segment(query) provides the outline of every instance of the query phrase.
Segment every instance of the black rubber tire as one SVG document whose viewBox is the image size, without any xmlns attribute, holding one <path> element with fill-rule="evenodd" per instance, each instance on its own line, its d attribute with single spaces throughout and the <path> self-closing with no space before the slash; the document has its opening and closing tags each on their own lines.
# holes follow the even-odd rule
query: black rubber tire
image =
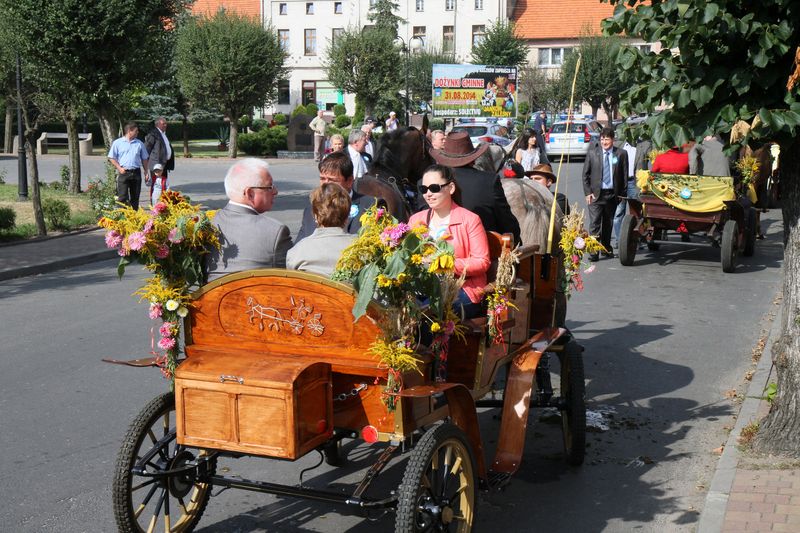
<svg viewBox="0 0 800 533">
<path fill-rule="evenodd" d="M 654 252 L 659 250 L 660 248 L 660 243 L 650 241 L 648 242 L 647 243 L 647 247 L 649 251 L 653 251 Z"/>
<path fill-rule="evenodd" d="M 634 262 L 640 238 L 639 234 L 635 230 L 637 223 L 636 217 L 630 214 L 626 214 L 623 219 L 620 228 L 619 251 L 619 259 L 621 264 L 625 266 L 632 266 Z"/>
<path fill-rule="evenodd" d="M 134 419 L 127 432 L 117 458 L 112 487 L 112 499 L 115 518 L 119 533 L 142 533 L 146 531 L 151 519 L 156 518 L 156 531 L 164 531 L 164 513 L 166 509 L 171 515 L 171 531 L 188 532 L 195 528 L 205 510 L 211 494 L 211 487 L 204 483 L 190 483 L 188 493 L 179 499 L 167 488 L 167 481 L 155 481 L 146 487 L 142 487 L 143 492 L 151 493 L 138 517 L 134 510 L 133 497 L 133 484 L 135 478 L 138 485 L 154 478 L 136 477 L 131 471 L 137 459 L 153 448 L 151 436 L 148 441 L 149 431 L 160 438 L 161 429 L 166 434 L 174 427 L 172 423 L 175 407 L 174 394 L 170 392 L 156 397 L 148 403 Z M 149 465 L 149 469 L 156 468 L 158 463 L 162 466 L 179 454 L 186 454 L 193 459 L 194 455 L 185 448 L 176 444 L 174 440 L 160 447 L 160 451 Z M 177 504 L 184 503 L 185 513 Z M 157 504 L 164 497 L 164 505 Z M 165 429 L 163 420 L 169 421 Z M 177 479 L 180 484 L 185 479 Z M 212 463 L 211 473 L 215 469 Z M 143 518 L 144 526 L 139 520 Z"/>
<path fill-rule="evenodd" d="M 757 223 L 758 215 L 755 208 L 749 208 L 746 213 L 746 222 L 744 246 L 743 245 L 742 255 L 746 257 L 750 257 L 754 255 L 755 251 L 757 232 Z"/>
<path fill-rule="evenodd" d="M 737 222 L 734 220 L 728 220 L 724 226 L 721 241 L 721 262 L 723 272 L 730 273 L 734 272 L 736 265 L 736 261 L 738 253 L 738 239 L 739 235 Z"/>
<path fill-rule="evenodd" d="M 565 458 L 568 464 L 578 466 L 584 462 L 586 443 L 586 415 L 584 369 L 582 354 L 583 348 L 575 341 L 570 341 L 565 345 L 564 350 L 560 355 L 561 365 L 560 392 L 565 408 L 561 410 L 562 430 Z"/>
<path fill-rule="evenodd" d="M 426 432 L 412 451 L 398 490 L 399 500 L 396 514 L 395 533 L 415 533 L 419 531 L 455 531 L 461 533 L 467 533 L 472 530 L 477 502 L 477 480 L 474 454 L 464 433 L 453 424 L 444 423 Z M 441 464 L 445 461 L 448 449 L 454 450 L 456 458 L 460 458 L 460 467 L 455 475 L 449 471 L 455 467 L 452 463 L 441 469 L 446 473 L 441 479 L 434 472 L 432 465 L 435 456 L 437 463 Z M 447 514 L 461 513 L 462 519 L 446 522 Z M 439 506 L 442 512 L 436 513 L 425 512 L 433 505 Z M 452 503 L 458 497 L 459 506 L 454 511 Z M 426 479 L 429 486 L 424 487 Z M 456 487 L 456 481 L 462 482 Z"/>
</svg>

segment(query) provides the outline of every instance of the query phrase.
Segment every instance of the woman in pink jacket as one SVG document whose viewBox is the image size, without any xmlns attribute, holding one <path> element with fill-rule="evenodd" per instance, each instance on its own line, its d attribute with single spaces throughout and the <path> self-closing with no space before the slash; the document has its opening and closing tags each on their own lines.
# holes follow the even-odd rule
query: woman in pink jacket
<svg viewBox="0 0 800 533">
<path fill-rule="evenodd" d="M 429 227 L 431 236 L 437 239 L 445 239 L 453 246 L 455 253 L 455 273 L 458 277 L 465 272 L 466 277 L 455 304 L 457 312 L 463 310 L 463 318 L 473 318 L 483 314 L 482 300 L 483 290 L 487 283 L 486 273 L 490 265 L 490 257 L 486 233 L 478 215 L 458 205 L 459 191 L 454 179 L 453 170 L 449 167 L 437 164 L 430 167 L 425 171 L 419 189 L 429 208 L 413 215 L 409 221 L 410 227 L 424 222 Z"/>
</svg>

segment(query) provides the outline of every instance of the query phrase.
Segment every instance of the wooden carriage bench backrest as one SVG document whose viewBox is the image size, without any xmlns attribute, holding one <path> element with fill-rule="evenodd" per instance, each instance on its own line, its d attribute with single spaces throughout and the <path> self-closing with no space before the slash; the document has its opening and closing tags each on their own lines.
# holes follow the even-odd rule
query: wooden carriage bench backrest
<svg viewBox="0 0 800 533">
<path fill-rule="evenodd" d="M 355 323 L 351 312 L 356 294 L 349 286 L 333 282 L 316 275 L 277 269 L 264 269 L 228 275 L 205 286 L 195 293 L 190 316 L 186 324 L 186 360 L 177 368 L 175 381 L 177 441 L 185 445 L 295 459 L 329 439 L 334 426 L 332 400 L 333 376 L 335 372 L 378 377 L 385 374 L 368 348 L 380 332 L 375 323 L 381 312 L 377 304 L 371 304 L 365 317 Z"/>
</svg>

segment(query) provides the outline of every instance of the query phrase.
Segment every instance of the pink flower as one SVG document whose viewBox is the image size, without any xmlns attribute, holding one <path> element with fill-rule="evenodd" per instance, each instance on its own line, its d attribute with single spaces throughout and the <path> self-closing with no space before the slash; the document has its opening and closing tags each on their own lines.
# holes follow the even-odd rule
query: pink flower
<svg viewBox="0 0 800 533">
<path fill-rule="evenodd" d="M 152 208 L 152 212 L 156 214 L 156 215 L 160 215 L 162 213 L 167 210 L 167 205 L 163 202 L 157 202 Z"/>
<path fill-rule="evenodd" d="M 169 350 L 173 349 L 176 345 L 176 340 L 171 337 L 163 337 L 158 343 L 159 348 L 165 350 Z"/>
<path fill-rule="evenodd" d="M 155 254 L 157 258 L 162 259 L 166 258 L 169 254 L 170 250 L 168 246 L 164 244 L 163 244 L 158 247 L 156 254 Z"/>
<path fill-rule="evenodd" d="M 580 258 L 577 254 L 573 254 L 571 258 L 573 263 L 576 264 L 577 264 L 580 262 Z"/>
<path fill-rule="evenodd" d="M 585 248 L 585 242 L 583 238 L 579 237 L 577 237 L 574 242 L 574 246 L 576 250 L 581 250 Z"/>
<path fill-rule="evenodd" d="M 171 328 L 175 325 L 171 322 L 167 321 L 160 326 L 159 331 L 159 332 L 162 337 L 171 337 L 172 333 Z"/>
<path fill-rule="evenodd" d="M 161 317 L 163 312 L 163 308 L 162 308 L 161 304 L 156 303 L 150 305 L 149 312 L 149 319 L 154 320 Z"/>
<path fill-rule="evenodd" d="M 143 233 L 148 234 L 152 232 L 154 225 L 154 220 L 151 218 L 146 222 L 143 228 Z"/>
<path fill-rule="evenodd" d="M 128 236 L 128 245 L 131 250 L 136 251 L 141 250 L 145 246 L 146 242 L 146 237 L 144 233 L 140 232 L 134 232 Z"/>
<path fill-rule="evenodd" d="M 130 251 L 126 248 L 123 247 L 119 248 L 118 253 L 119 256 L 124 257 L 128 256 Z"/>
<path fill-rule="evenodd" d="M 384 229 L 380 237 L 382 242 L 390 247 L 394 247 L 398 246 L 400 241 L 407 232 L 410 231 L 410 227 L 404 223 L 401 223 Z"/>
<path fill-rule="evenodd" d="M 595 270 L 596 266 L 597 265 L 593 264 L 592 265 L 585 269 L 584 272 L 588 274 L 593 272 Z"/>
<path fill-rule="evenodd" d="M 378 220 L 383 216 L 385 212 L 384 208 L 378 208 L 376 211 L 375 218 L 376 216 L 376 220 Z"/>
<path fill-rule="evenodd" d="M 177 244 L 179 243 L 183 240 L 177 236 L 178 232 L 178 228 L 174 228 L 172 229 L 171 229 L 168 235 L 168 240 L 172 243 Z"/>
<path fill-rule="evenodd" d="M 116 248 L 120 246 L 123 240 L 121 235 L 115 230 L 110 230 L 105 236 L 105 241 L 108 248 Z"/>
</svg>

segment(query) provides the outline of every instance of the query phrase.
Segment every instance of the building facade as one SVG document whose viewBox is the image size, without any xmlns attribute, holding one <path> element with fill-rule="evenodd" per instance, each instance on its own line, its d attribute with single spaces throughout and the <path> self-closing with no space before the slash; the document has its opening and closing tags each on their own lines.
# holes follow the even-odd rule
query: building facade
<svg viewBox="0 0 800 533">
<path fill-rule="evenodd" d="M 353 95 L 342 93 L 327 80 L 324 65 L 328 47 L 338 33 L 350 28 L 362 28 L 370 23 L 368 16 L 373 0 L 197 0 L 192 8 L 195 13 L 212 13 L 221 7 L 257 18 L 265 25 L 270 25 L 277 31 L 280 41 L 289 55 L 287 63 L 291 70 L 289 79 L 280 82 L 278 102 L 264 111 L 265 115 L 277 112 L 287 113 L 300 104 L 315 103 L 321 109 L 331 110 L 335 104 L 345 104 L 349 115 L 354 112 L 355 104 Z M 483 37 L 487 28 L 497 20 L 506 20 L 514 8 L 515 0 L 400 0 L 397 13 L 404 21 L 398 28 L 399 36 L 408 44 L 413 37 L 419 37 L 427 47 L 454 51 L 456 58 L 463 62 L 469 62 L 473 48 Z"/>
</svg>

